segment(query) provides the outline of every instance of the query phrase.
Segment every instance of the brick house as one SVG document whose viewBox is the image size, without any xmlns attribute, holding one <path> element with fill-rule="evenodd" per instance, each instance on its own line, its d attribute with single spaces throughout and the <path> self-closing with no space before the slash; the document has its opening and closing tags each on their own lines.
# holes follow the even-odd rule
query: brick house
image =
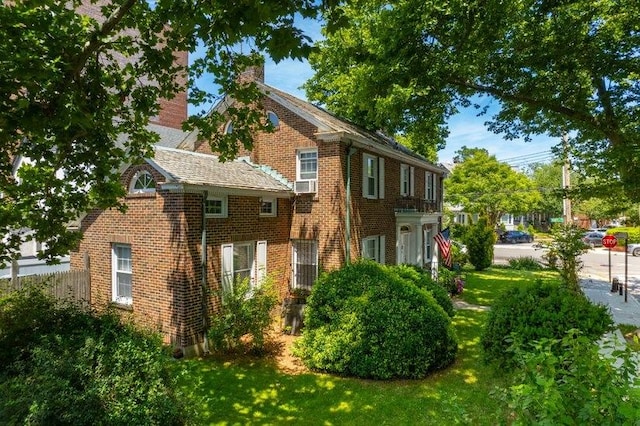
<svg viewBox="0 0 640 426">
<path fill-rule="evenodd" d="M 207 143 L 189 134 L 180 142 L 156 148 L 154 157 L 141 164 L 128 166 L 122 175 L 123 184 L 130 188 L 125 215 L 115 211 L 93 211 L 81 221 L 85 239 L 71 257 L 72 267 L 80 267 L 86 252 L 91 259 L 92 301 L 96 305 L 112 304 L 141 322 L 162 332 L 167 343 L 186 349 L 202 350 L 207 316 L 215 311 L 216 297 L 210 297 L 211 291 L 231 284 L 236 277 L 250 277 L 256 284 L 265 273 L 275 277 L 282 299 L 299 289 L 310 290 L 320 270 L 336 269 L 349 260 L 365 257 L 387 264 L 408 263 L 428 267 L 437 266 L 437 248 L 432 239 L 439 230 L 442 213 L 442 181 L 447 170 L 428 162 L 383 134 L 368 131 L 336 117 L 324 110 L 265 84 L 260 79 L 256 82 L 265 94 L 263 106 L 276 131 L 257 135 L 252 152 L 242 152 L 235 162 L 219 163 Z M 227 123 L 220 131 L 232 131 L 233 123 Z"/>
</svg>

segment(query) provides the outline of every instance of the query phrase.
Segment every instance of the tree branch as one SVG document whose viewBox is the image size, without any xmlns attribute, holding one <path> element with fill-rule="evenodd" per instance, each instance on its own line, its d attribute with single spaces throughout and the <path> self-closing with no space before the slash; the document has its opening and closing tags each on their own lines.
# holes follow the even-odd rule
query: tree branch
<svg viewBox="0 0 640 426">
<path fill-rule="evenodd" d="M 445 80 L 446 82 L 455 86 L 461 87 L 492 95 L 499 99 L 516 102 L 537 107 L 566 116 L 566 117 L 580 121 L 586 124 L 602 130 L 602 124 L 598 118 L 591 115 L 582 113 L 573 109 L 560 105 L 553 104 L 516 93 L 517 94 L 511 94 L 494 87 L 481 85 L 467 81 L 453 78 Z"/>
<path fill-rule="evenodd" d="M 102 39 L 113 31 L 116 26 L 121 22 L 124 17 L 132 8 L 136 4 L 138 0 L 126 0 L 115 12 L 114 14 L 105 20 L 100 28 L 91 38 L 90 42 L 87 43 L 75 62 L 72 68 L 72 75 L 77 76 L 85 66 L 87 61 L 91 56 L 94 53 L 100 49 L 103 45 Z"/>
</svg>

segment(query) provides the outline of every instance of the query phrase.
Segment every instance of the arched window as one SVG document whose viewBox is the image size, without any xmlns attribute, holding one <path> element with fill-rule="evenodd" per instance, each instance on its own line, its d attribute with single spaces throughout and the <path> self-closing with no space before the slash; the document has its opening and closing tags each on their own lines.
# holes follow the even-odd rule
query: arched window
<svg viewBox="0 0 640 426">
<path fill-rule="evenodd" d="M 267 118 L 268 120 L 274 128 L 274 129 L 278 129 L 279 127 L 279 119 L 277 115 L 273 112 L 272 111 L 268 111 L 267 114 Z"/>
<path fill-rule="evenodd" d="M 150 193 L 155 192 L 156 189 L 155 182 L 151 174 L 147 171 L 140 171 L 134 175 L 134 177 L 131 182 L 130 189 L 129 193 Z"/>
<path fill-rule="evenodd" d="M 225 134 L 231 134 L 233 131 L 233 123 L 230 121 L 228 121 L 225 126 L 224 131 Z"/>
</svg>

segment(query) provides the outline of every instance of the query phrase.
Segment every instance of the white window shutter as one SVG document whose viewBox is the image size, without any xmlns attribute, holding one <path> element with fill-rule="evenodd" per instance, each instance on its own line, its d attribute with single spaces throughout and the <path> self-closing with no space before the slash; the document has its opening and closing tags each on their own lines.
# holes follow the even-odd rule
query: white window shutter
<svg viewBox="0 0 640 426">
<path fill-rule="evenodd" d="M 385 264 L 385 246 L 386 248 L 385 241 L 385 237 L 386 236 L 382 235 L 379 238 L 379 263 L 381 264 Z"/>
<path fill-rule="evenodd" d="M 260 285 L 265 278 L 267 273 L 267 241 L 258 241 L 256 247 L 256 285 Z"/>
<path fill-rule="evenodd" d="M 362 195 L 365 199 L 368 196 L 367 191 L 368 178 L 367 169 L 367 155 L 363 152 L 362 159 Z"/>
<path fill-rule="evenodd" d="M 384 186 L 385 188 L 385 183 L 384 174 L 385 170 L 384 163 L 384 158 L 380 157 L 378 160 L 378 187 L 379 185 L 378 192 L 378 197 L 379 199 L 383 199 L 385 195 Z"/>
<path fill-rule="evenodd" d="M 230 291 L 232 287 L 233 283 L 233 244 L 226 244 L 222 246 L 221 250 L 222 266 L 221 270 L 222 272 L 222 286 L 224 291 Z"/>
<path fill-rule="evenodd" d="M 410 179 L 409 183 L 410 191 L 410 196 L 415 196 L 415 167 L 411 166 L 413 167 L 410 167 Z"/>
</svg>

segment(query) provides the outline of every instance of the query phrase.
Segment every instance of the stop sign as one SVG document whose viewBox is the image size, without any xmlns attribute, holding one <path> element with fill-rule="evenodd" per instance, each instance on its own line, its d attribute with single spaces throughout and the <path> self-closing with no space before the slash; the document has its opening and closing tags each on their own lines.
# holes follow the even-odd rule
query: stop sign
<svg viewBox="0 0 640 426">
<path fill-rule="evenodd" d="M 617 240 L 615 236 L 611 235 L 607 235 L 602 238 L 603 247 L 612 248 L 616 246 L 617 242 Z"/>
</svg>

